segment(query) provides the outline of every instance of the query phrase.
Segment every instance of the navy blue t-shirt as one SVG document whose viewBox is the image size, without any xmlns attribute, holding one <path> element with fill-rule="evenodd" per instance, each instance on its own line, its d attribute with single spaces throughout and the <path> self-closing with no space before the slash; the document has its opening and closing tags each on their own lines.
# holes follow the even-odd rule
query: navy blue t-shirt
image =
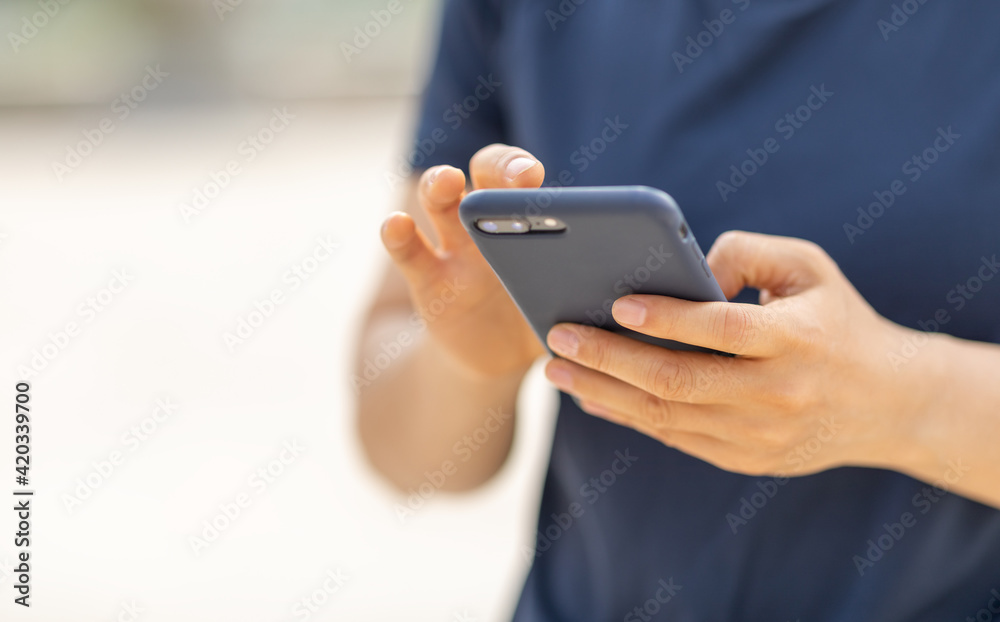
<svg viewBox="0 0 1000 622">
<path fill-rule="evenodd" d="M 877 312 L 898 323 L 981 341 L 1000 342 L 1000 23 L 1000 2 L 981 0 L 450 0 L 446 4 L 439 51 L 425 98 L 412 163 L 416 169 L 445 162 L 465 168 L 472 153 L 491 141 L 525 147 L 545 164 L 547 182 L 562 185 L 648 184 L 673 194 L 705 249 L 724 230 L 739 229 L 811 239 L 823 247 Z M 563 395 L 541 506 L 534 562 L 517 609 L 517 621 L 676 620 L 860 621 L 1000 619 L 1000 512 L 892 471 L 846 467 L 789 480 L 731 474 L 628 429 L 585 414 Z M 912 344 L 886 354 L 886 365 L 902 366 L 921 352 Z M 812 457 L 807 446 L 797 460 Z"/>
</svg>

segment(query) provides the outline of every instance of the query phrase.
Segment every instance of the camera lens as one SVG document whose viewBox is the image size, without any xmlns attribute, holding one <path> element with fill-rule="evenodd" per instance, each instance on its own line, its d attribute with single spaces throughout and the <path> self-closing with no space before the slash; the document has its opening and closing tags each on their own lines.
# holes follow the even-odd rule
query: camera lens
<svg viewBox="0 0 1000 622">
<path fill-rule="evenodd" d="M 512 231 L 517 232 L 522 232 L 528 230 L 528 225 L 521 221 L 513 221 L 510 226 Z"/>
<path fill-rule="evenodd" d="M 489 220 L 483 221 L 477 221 L 477 225 L 481 230 L 486 232 L 493 233 L 497 232 L 499 227 L 497 223 Z"/>
</svg>

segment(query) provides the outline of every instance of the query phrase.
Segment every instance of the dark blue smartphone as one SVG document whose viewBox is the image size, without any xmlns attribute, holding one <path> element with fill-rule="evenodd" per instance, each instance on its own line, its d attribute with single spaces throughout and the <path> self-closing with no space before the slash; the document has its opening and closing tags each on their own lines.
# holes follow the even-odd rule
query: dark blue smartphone
<svg viewBox="0 0 1000 622">
<path fill-rule="evenodd" d="M 677 203 L 666 192 L 642 186 L 477 190 L 466 195 L 459 208 L 460 219 L 481 252 L 542 343 L 551 327 L 562 321 L 594 326 L 663 347 L 687 350 L 705 350 L 676 342 L 650 337 L 623 327 L 613 320 L 610 310 L 615 299 L 632 293 L 664 295 L 695 301 L 726 301 Z"/>
</svg>

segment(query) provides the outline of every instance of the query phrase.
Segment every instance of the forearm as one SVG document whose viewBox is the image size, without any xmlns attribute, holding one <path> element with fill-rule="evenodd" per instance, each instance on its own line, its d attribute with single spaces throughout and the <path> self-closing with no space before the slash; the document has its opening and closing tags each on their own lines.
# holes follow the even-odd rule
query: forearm
<svg viewBox="0 0 1000 622">
<path fill-rule="evenodd" d="M 464 490 L 483 484 L 500 468 L 509 452 L 514 432 L 514 412 L 517 393 L 526 369 L 500 378 L 476 377 L 463 370 L 443 352 L 425 332 L 416 330 L 408 323 L 408 315 L 383 313 L 368 329 L 355 377 L 363 379 L 366 361 L 374 361 L 382 351 L 385 335 L 398 336 L 405 330 L 413 340 L 385 369 L 359 387 L 358 402 L 360 435 L 367 453 L 374 466 L 394 484 L 404 490 L 415 487 L 425 481 L 425 472 L 440 471 L 446 476 L 441 489 Z"/>
<path fill-rule="evenodd" d="M 924 481 L 1000 509 L 1000 452 L 997 448 L 1000 437 L 1000 345 L 963 340 L 944 335 L 932 335 L 909 364 L 929 389 L 924 394 L 924 408 L 915 412 L 910 437 L 904 442 L 911 447 L 900 446 L 898 454 L 899 470 Z"/>
</svg>

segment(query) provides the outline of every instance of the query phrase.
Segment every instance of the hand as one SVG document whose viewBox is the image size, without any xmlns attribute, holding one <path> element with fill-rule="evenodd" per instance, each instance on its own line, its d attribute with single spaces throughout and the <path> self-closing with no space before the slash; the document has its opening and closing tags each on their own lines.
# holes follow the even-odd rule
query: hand
<svg viewBox="0 0 1000 622">
<path fill-rule="evenodd" d="M 382 226 L 382 239 L 395 264 L 402 272 L 408 284 L 413 304 L 427 324 L 430 335 L 461 367 L 477 376 L 499 376 L 526 370 L 544 349 L 463 227 L 458 216 L 458 207 L 466 192 L 465 174 L 460 170 L 449 166 L 438 166 L 427 170 L 420 179 L 418 192 L 420 205 L 427 214 L 438 236 L 439 244 L 436 248 L 417 227 L 410 215 L 398 211 L 389 215 Z M 472 159 L 469 167 L 474 189 L 491 188 L 539 187 L 544 179 L 544 167 L 523 149 L 496 144 L 481 149 Z"/>
<path fill-rule="evenodd" d="M 842 465 L 880 466 L 908 461 L 919 402 L 928 400 L 930 388 L 908 367 L 895 372 L 887 357 L 910 331 L 879 316 L 854 289 L 828 255 L 816 245 L 803 240 L 739 232 L 722 234 L 707 256 L 708 262 L 728 299 L 747 286 L 760 289 L 760 305 L 687 301 L 654 295 L 630 295 L 616 300 L 612 312 L 617 323 L 643 333 L 735 354 L 734 358 L 698 352 L 672 351 L 595 328 L 560 323 L 548 333 L 549 347 L 566 359 L 552 359 L 545 368 L 548 378 L 561 389 L 578 397 L 584 411 L 634 429 L 724 469 L 752 475 L 786 475 L 810 473 Z"/>
</svg>

